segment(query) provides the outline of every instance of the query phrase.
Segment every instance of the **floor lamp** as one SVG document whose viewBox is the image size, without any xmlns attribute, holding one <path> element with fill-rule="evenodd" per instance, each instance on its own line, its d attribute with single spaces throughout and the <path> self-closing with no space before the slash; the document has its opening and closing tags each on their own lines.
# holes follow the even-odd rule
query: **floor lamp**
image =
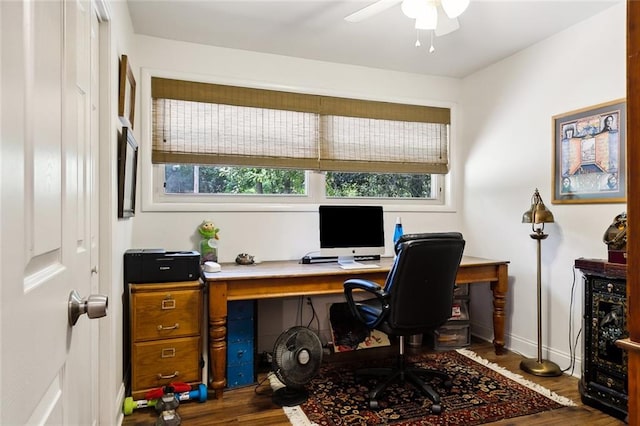
<svg viewBox="0 0 640 426">
<path fill-rule="evenodd" d="M 537 358 L 532 358 L 524 359 L 520 364 L 520 368 L 524 371 L 531 374 L 539 376 L 558 376 L 562 374 L 559 366 L 551 361 L 542 359 L 542 341 L 541 337 L 542 333 L 541 318 L 541 241 L 547 238 L 548 235 L 544 233 L 544 223 L 554 223 L 553 214 L 546 208 L 540 196 L 538 189 L 536 189 L 532 197 L 532 201 L 530 209 L 523 214 L 522 223 L 531 223 L 533 232 L 530 236 L 537 241 Z"/>
</svg>

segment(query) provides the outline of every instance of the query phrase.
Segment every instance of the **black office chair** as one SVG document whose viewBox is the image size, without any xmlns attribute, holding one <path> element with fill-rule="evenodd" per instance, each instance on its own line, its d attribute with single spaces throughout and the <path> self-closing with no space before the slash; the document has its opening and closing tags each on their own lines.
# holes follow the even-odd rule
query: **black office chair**
<svg viewBox="0 0 640 426">
<path fill-rule="evenodd" d="M 384 377 L 369 394 L 369 408 L 378 408 L 378 396 L 393 382 L 397 380 L 410 382 L 432 401 L 431 412 L 438 415 L 442 409 L 440 397 L 427 381 L 435 376 L 441 379 L 445 387 L 451 387 L 451 379 L 443 372 L 406 366 L 404 355 L 404 337 L 434 331 L 451 318 L 455 281 L 465 243 L 462 234 L 455 232 L 444 233 L 406 234 L 395 244 L 396 259 L 387 277 L 384 288 L 373 282 L 361 279 L 350 279 L 344 282 L 345 297 L 354 317 L 371 329 L 378 329 L 391 336 L 399 336 L 399 354 L 395 368 L 364 368 L 356 371 L 356 377 L 371 375 Z M 364 290 L 376 297 L 363 300 L 354 300 L 354 289 Z"/>
</svg>

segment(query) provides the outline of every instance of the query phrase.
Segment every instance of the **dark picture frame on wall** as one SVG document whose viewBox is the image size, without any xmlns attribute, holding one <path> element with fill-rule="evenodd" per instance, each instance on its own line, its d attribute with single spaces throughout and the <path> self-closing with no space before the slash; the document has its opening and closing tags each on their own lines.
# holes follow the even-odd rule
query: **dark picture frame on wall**
<svg viewBox="0 0 640 426">
<path fill-rule="evenodd" d="M 553 116 L 552 122 L 554 149 L 552 204 L 603 203 L 626 203 L 626 103 L 624 98 L 612 101 Z"/>
<path fill-rule="evenodd" d="M 133 217 L 135 213 L 136 185 L 138 150 L 138 146 L 131 131 L 127 127 L 123 127 L 121 132 L 118 132 L 118 218 L 124 218 Z"/>
<path fill-rule="evenodd" d="M 122 54 L 120 59 L 119 82 L 119 92 L 118 115 L 123 125 L 131 129 L 132 131 L 134 124 L 135 100 L 136 83 L 127 55 Z"/>
</svg>

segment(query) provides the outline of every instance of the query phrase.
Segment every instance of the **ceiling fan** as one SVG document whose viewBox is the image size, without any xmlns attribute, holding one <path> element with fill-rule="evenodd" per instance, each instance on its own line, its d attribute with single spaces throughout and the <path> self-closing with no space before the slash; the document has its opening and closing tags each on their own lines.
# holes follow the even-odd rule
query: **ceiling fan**
<svg viewBox="0 0 640 426">
<path fill-rule="evenodd" d="M 349 22 L 360 22 L 386 10 L 400 3 L 403 13 L 408 17 L 415 20 L 415 29 L 432 30 L 436 36 L 440 36 L 451 33 L 459 28 L 457 17 L 465 11 L 471 0 L 379 0 L 374 3 L 347 16 L 344 19 Z"/>
</svg>

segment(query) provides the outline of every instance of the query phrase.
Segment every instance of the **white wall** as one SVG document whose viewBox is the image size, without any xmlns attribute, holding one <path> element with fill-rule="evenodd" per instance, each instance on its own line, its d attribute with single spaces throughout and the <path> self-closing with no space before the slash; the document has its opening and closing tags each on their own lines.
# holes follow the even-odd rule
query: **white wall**
<svg viewBox="0 0 640 426">
<path fill-rule="evenodd" d="M 537 349 L 536 306 L 536 242 L 529 237 L 532 227 L 521 223 L 522 214 L 529 206 L 534 189 L 539 188 L 543 200 L 555 217 L 555 223 L 545 225 L 545 231 L 550 236 L 542 242 L 542 267 L 543 357 L 557 362 L 563 369 L 569 365 L 569 322 L 573 321 L 574 336 L 581 324 L 583 283 L 580 273 L 576 271 L 575 298 L 570 312 L 573 279 L 573 264 L 576 257 L 607 258 L 607 249 L 601 238 L 615 215 L 627 209 L 625 204 L 551 205 L 553 142 L 551 116 L 625 97 L 626 4 L 619 4 L 592 18 L 468 77 L 463 82 L 461 150 L 464 159 L 462 216 L 468 251 L 483 257 L 509 260 L 510 292 L 507 309 L 507 347 L 535 358 Z M 488 295 L 477 288 L 472 293 L 473 332 L 490 338 L 491 321 Z M 574 374 L 580 373 L 579 359 Z"/>
</svg>

